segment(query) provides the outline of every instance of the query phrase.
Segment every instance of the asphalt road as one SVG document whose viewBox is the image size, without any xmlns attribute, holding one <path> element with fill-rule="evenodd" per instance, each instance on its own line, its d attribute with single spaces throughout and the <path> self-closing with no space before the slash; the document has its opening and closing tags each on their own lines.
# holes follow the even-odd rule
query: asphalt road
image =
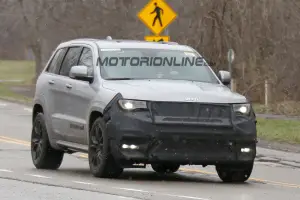
<svg viewBox="0 0 300 200">
<path fill-rule="evenodd" d="M 26 200 L 45 199 L 58 200 L 62 199 L 66 200 L 70 199 L 74 200 L 95 198 L 108 200 L 129 199 L 152 199 L 163 200 L 176 199 L 222 200 L 226 199 L 235 200 L 274 200 L 281 199 L 290 200 L 300 199 L 300 154 L 258 148 L 258 156 L 252 176 L 248 182 L 241 184 L 223 184 L 217 176 L 213 167 L 209 167 L 203 168 L 199 166 L 183 166 L 177 174 L 161 176 L 153 172 L 150 168 L 142 169 L 126 170 L 122 176 L 118 179 L 101 179 L 93 177 L 90 173 L 87 160 L 85 154 L 65 155 L 63 163 L 60 169 L 56 171 L 37 170 L 34 167 L 31 160 L 29 148 L 29 141 L 31 129 L 31 109 L 21 105 L 0 101 L 0 200 Z"/>
</svg>

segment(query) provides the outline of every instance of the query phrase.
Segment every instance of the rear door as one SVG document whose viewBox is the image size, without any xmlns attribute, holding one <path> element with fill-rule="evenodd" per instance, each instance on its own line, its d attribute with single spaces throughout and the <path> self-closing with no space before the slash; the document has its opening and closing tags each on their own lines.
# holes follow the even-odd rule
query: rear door
<svg viewBox="0 0 300 200">
<path fill-rule="evenodd" d="M 43 75 L 45 80 L 45 84 L 44 82 L 45 88 L 44 87 L 40 98 L 43 98 L 45 102 L 45 106 L 47 111 L 46 113 L 46 117 L 48 122 L 49 127 L 49 131 L 53 131 L 52 135 L 56 138 L 58 139 L 62 139 L 62 135 L 60 135 L 59 126 L 59 125 L 55 119 L 56 118 L 61 115 L 62 106 L 61 101 L 61 91 L 63 88 L 63 84 L 58 74 L 63 60 L 68 48 L 61 48 L 56 51 L 50 62 Z"/>
</svg>

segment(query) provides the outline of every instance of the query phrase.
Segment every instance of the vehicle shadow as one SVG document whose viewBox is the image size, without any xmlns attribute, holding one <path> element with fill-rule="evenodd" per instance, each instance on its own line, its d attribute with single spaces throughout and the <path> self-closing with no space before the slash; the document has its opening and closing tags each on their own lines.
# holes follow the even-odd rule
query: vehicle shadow
<svg viewBox="0 0 300 200">
<path fill-rule="evenodd" d="M 131 169 L 129 170 L 124 170 L 123 174 L 119 177 L 114 179 L 99 179 L 101 180 L 122 181 L 148 183 L 162 182 L 175 183 L 193 183 L 212 184 L 229 185 L 227 184 L 234 185 L 247 185 L 252 184 L 248 182 L 242 183 L 223 183 L 218 177 L 205 174 L 196 173 L 196 174 L 189 173 L 183 172 L 179 172 L 172 174 L 159 174 L 155 172 L 148 169 L 138 170 Z M 88 168 L 87 169 L 83 168 L 61 168 L 55 172 L 63 176 L 67 176 L 85 178 L 89 178 L 89 180 L 94 177 L 97 181 L 97 178 L 93 176 L 90 172 Z"/>
</svg>

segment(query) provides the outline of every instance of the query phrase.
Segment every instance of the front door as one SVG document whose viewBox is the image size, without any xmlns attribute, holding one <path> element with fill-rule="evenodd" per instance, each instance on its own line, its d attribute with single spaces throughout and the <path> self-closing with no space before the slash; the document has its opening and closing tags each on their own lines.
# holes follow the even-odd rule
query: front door
<svg viewBox="0 0 300 200">
<path fill-rule="evenodd" d="M 70 141 L 72 134 L 70 131 L 70 127 L 72 127 L 73 118 L 72 113 L 72 109 L 74 109 L 74 102 L 71 96 L 71 91 L 75 89 L 72 84 L 72 80 L 73 79 L 69 78 L 69 74 L 71 67 L 77 65 L 79 60 L 80 55 L 82 50 L 82 47 L 78 46 L 73 46 L 69 48 L 63 61 L 59 72 L 59 80 L 61 83 L 61 88 L 59 91 L 59 99 L 57 99 L 57 102 L 56 107 L 60 109 L 54 119 L 57 129 L 58 132 L 64 136 L 65 140 L 72 142 Z"/>
<path fill-rule="evenodd" d="M 87 134 L 89 130 L 87 126 L 87 119 L 90 106 L 92 101 L 97 93 L 98 89 L 94 84 L 86 81 L 72 79 L 67 82 L 72 85 L 72 89 L 70 91 L 69 96 L 72 100 L 72 108 L 68 111 L 72 117 L 72 123 L 70 127 L 70 137 L 69 139 L 73 142 L 85 145 L 87 145 Z M 94 67 L 96 63 L 92 53 L 93 49 L 90 47 L 84 47 L 81 56 L 80 56 L 78 65 L 83 65 L 88 67 L 90 75 L 94 76 Z"/>
</svg>

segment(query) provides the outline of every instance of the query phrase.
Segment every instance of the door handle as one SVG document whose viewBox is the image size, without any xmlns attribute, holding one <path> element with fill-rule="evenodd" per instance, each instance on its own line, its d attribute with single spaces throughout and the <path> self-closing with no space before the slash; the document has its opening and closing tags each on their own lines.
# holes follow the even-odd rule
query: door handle
<svg viewBox="0 0 300 200">
<path fill-rule="evenodd" d="M 73 88 L 72 87 L 72 85 L 70 84 L 66 84 L 66 87 L 69 89 Z"/>
<path fill-rule="evenodd" d="M 55 84 L 54 83 L 54 80 L 50 80 L 47 82 L 51 85 Z"/>
</svg>

